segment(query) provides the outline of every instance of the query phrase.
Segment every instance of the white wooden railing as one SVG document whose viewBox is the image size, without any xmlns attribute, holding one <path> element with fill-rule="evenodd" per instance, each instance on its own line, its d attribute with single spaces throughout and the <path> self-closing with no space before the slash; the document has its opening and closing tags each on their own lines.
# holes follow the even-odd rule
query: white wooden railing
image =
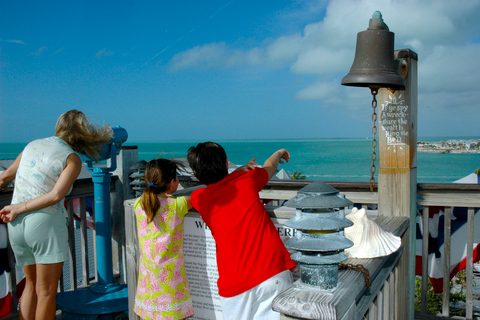
<svg viewBox="0 0 480 320">
<path fill-rule="evenodd" d="M 465 319 L 473 319 L 473 255 L 474 233 L 475 229 L 474 224 L 475 213 L 480 214 L 478 211 L 480 207 L 480 185 L 460 184 L 419 184 L 418 192 L 419 198 L 418 202 L 423 208 L 423 214 L 422 218 L 423 226 L 423 230 L 429 230 L 430 219 L 429 218 L 429 210 L 431 206 L 437 206 L 444 207 L 445 220 L 444 229 L 444 251 L 441 253 L 443 257 L 443 299 L 441 316 L 446 317 L 450 316 L 450 281 L 451 233 L 452 207 L 459 207 L 468 208 L 466 250 L 467 254 L 466 273 L 466 312 Z M 422 263 L 421 306 L 420 315 L 428 315 L 427 306 L 428 302 L 427 297 L 427 285 L 428 263 Z M 424 236 L 422 243 L 422 261 L 428 261 L 429 237 Z"/>
<path fill-rule="evenodd" d="M 445 257 L 443 271 L 443 311 L 439 314 L 433 314 L 427 310 L 428 298 L 427 288 L 428 278 L 427 274 L 428 263 L 422 264 L 421 305 L 421 310 L 415 313 L 419 320 L 434 316 L 441 318 L 450 317 L 450 268 L 452 207 L 459 207 L 468 208 L 466 249 L 467 253 L 466 276 L 466 306 L 465 317 L 456 316 L 455 319 L 473 319 L 473 260 L 474 218 L 480 207 L 480 185 L 472 184 L 454 184 L 446 183 L 442 184 L 424 183 L 418 183 L 418 203 L 423 209 L 423 215 L 419 212 L 423 222 L 423 230 L 429 230 L 429 223 L 428 214 L 430 206 L 438 206 L 445 207 L 444 250 L 441 255 Z M 385 308 L 391 309 L 403 306 L 393 306 L 389 302 L 396 293 L 391 291 L 395 281 L 396 265 L 391 271 L 390 278 L 386 280 L 383 287 L 379 290 L 368 309 L 368 319 L 395 319 L 386 315 Z M 372 204 L 378 204 L 377 192 L 369 192 L 367 183 L 347 182 L 326 182 L 337 189 L 349 199 L 365 208 Z M 292 198 L 300 188 L 306 185 L 309 181 L 297 182 L 287 182 L 271 181 L 268 188 L 261 192 L 262 197 L 280 200 Z M 428 261 L 428 236 L 424 236 L 422 243 L 422 261 Z M 415 259 L 415 251 L 410 258 Z"/>
<path fill-rule="evenodd" d="M 456 318 L 465 319 L 473 319 L 473 284 L 472 280 L 473 268 L 473 262 L 472 258 L 475 208 L 480 208 L 480 185 L 430 184 L 423 184 L 418 184 L 419 205 L 423 207 L 424 214 L 423 219 L 424 230 L 428 230 L 428 212 L 431 206 L 445 206 L 445 258 L 444 277 L 443 310 L 439 317 L 450 317 L 449 307 L 450 303 L 449 269 L 450 236 L 451 206 L 468 208 L 467 258 L 466 281 L 466 316 Z M 78 243 L 70 246 L 70 262 L 66 264 L 68 280 L 64 277 L 58 290 L 69 290 L 91 285 L 95 282 L 96 269 L 91 267 L 91 259 L 96 256 L 89 248 L 89 244 L 95 237 L 89 236 L 89 218 L 85 208 L 85 198 L 93 195 L 93 186 L 90 179 L 84 179 L 76 182 L 73 193 L 67 197 L 67 206 L 70 218 L 69 229 L 70 243 Z M 373 267 L 375 275 L 374 284 L 368 291 L 364 290 L 356 299 L 355 317 L 374 319 L 394 319 L 395 310 L 403 307 L 395 302 L 398 295 L 398 281 L 397 270 L 398 256 L 395 259 L 383 262 L 383 267 Z M 350 200 L 363 206 L 378 203 L 377 194 L 370 192 L 368 183 L 350 182 L 327 182 Z M 298 190 L 311 181 L 271 181 L 261 193 L 262 199 L 272 199 L 276 201 L 287 200 L 294 196 Z M 416 314 L 419 319 L 435 316 L 427 311 L 427 265 L 423 265 L 421 311 Z M 128 278 L 123 255 L 125 250 L 122 242 L 114 250 L 118 267 L 116 277 L 120 283 Z M 75 225 L 73 202 L 74 198 L 79 199 L 80 209 L 77 214 L 81 220 Z M 11 193 L 1 193 L 0 198 L 0 208 L 10 202 Z M 424 237 L 423 246 L 423 261 L 427 261 L 428 237 Z M 119 183 L 114 176 L 112 182 L 112 195 L 121 191 L 114 186 Z M 345 271 L 344 277 L 349 279 L 354 276 Z M 119 219 L 123 219 L 123 212 L 119 212 Z M 16 283 L 14 274 L 11 282 Z M 14 313 L 13 315 L 4 319 L 15 318 Z M 67 288 L 66 283 L 74 284 Z M 94 224 L 90 230 L 94 232 Z M 406 229 L 400 231 L 405 234 Z M 354 281 L 360 282 L 361 278 Z"/>
</svg>

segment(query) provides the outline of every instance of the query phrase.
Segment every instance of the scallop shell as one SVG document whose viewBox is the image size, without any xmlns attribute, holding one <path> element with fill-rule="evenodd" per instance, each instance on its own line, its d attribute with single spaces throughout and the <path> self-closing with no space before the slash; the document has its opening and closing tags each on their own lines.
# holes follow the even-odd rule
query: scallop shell
<svg viewBox="0 0 480 320">
<path fill-rule="evenodd" d="M 374 258 L 388 255 L 396 251 L 400 247 L 401 243 L 400 237 L 396 236 L 389 232 L 384 231 L 381 227 L 372 220 L 368 218 L 363 208 L 359 210 L 357 208 L 353 208 L 351 214 L 347 215 L 346 218 L 353 222 L 353 226 L 344 229 L 345 237 L 355 244 L 351 247 L 344 250 L 346 255 L 350 258 Z"/>
</svg>

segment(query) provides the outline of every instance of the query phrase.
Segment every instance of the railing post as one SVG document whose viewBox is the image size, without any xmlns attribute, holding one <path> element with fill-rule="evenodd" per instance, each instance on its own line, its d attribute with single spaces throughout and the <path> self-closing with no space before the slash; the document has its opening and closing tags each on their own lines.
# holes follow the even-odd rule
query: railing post
<svg viewBox="0 0 480 320">
<path fill-rule="evenodd" d="M 10 286 L 12 290 L 11 295 L 12 295 L 11 306 L 10 304 L 11 311 L 11 315 L 17 315 L 18 313 L 17 308 L 18 304 L 17 287 L 17 279 L 16 264 L 14 254 L 9 242 L 8 240 L 7 250 L 8 264 L 8 265 L 10 269 L 10 278 L 7 280 L 10 282 Z M 7 238 L 8 236 L 8 230 L 6 224 L 4 227 L 6 234 Z"/>
<path fill-rule="evenodd" d="M 417 135 L 417 54 L 410 50 L 409 49 L 395 51 L 395 58 L 400 60 L 401 73 L 405 80 L 406 85 L 405 90 L 392 91 L 386 88 L 381 88 L 378 93 L 379 119 L 379 159 L 378 188 L 379 214 L 387 216 L 402 216 L 410 218 L 410 231 L 402 238 L 402 245 L 405 251 L 399 262 L 399 269 L 400 277 L 409 281 L 397 281 L 397 319 L 414 319 L 415 261 L 415 230 L 417 203 L 417 153 L 416 149 Z"/>
<path fill-rule="evenodd" d="M 427 305 L 428 301 L 427 297 L 428 281 L 428 257 L 429 235 L 429 206 L 424 206 L 423 212 L 422 229 L 422 267 L 421 298 L 421 313 L 426 314 L 428 310 L 427 309 Z"/>
<path fill-rule="evenodd" d="M 138 271 L 140 252 L 138 240 L 136 220 L 132 201 L 126 201 L 124 205 L 125 207 L 125 216 L 126 248 L 127 276 L 128 298 L 128 316 L 129 320 L 140 320 L 140 317 L 134 312 L 136 291 L 138 276 Z"/>
<path fill-rule="evenodd" d="M 450 285 L 451 247 L 451 230 L 452 232 L 451 223 L 452 211 L 451 207 L 445 207 L 444 226 L 444 243 L 442 255 L 443 255 L 443 291 L 442 314 L 443 316 L 448 317 L 450 314 L 450 310 L 449 306 L 450 302 Z"/>
<path fill-rule="evenodd" d="M 70 270 L 69 269 L 70 290 L 77 290 L 77 271 L 76 269 L 77 263 L 74 228 L 75 229 L 74 223 L 75 224 L 73 203 L 73 199 L 67 201 L 68 223 L 68 233 L 69 255 L 69 264 Z M 62 287 L 63 291 L 66 288 Z"/>
<path fill-rule="evenodd" d="M 111 206 L 112 228 L 112 237 L 114 245 L 113 256 L 114 254 L 114 262 L 118 262 L 120 276 L 119 283 L 127 283 L 127 274 L 125 242 L 125 218 L 124 201 L 133 198 L 130 186 L 129 169 L 134 163 L 138 162 L 138 146 L 122 146 L 122 149 L 117 157 L 117 169 L 112 173 L 119 177 L 115 182 L 115 187 L 113 191 L 111 191 Z"/>
<path fill-rule="evenodd" d="M 474 230 L 474 219 L 475 209 L 471 206 L 468 210 L 468 215 L 467 247 L 467 254 L 466 277 L 467 281 L 466 296 L 466 318 L 473 318 L 473 252 Z"/>
<path fill-rule="evenodd" d="M 110 192 L 111 204 L 112 229 L 113 251 L 113 258 L 115 271 L 120 273 L 119 283 L 127 283 L 127 272 L 125 248 L 125 211 L 123 205 L 124 201 L 133 198 L 130 187 L 129 168 L 138 161 L 138 146 L 122 146 L 122 149 L 117 156 L 117 169 L 112 173 L 119 178 L 115 182 L 115 188 Z M 118 265 L 119 270 L 115 269 Z"/>
</svg>

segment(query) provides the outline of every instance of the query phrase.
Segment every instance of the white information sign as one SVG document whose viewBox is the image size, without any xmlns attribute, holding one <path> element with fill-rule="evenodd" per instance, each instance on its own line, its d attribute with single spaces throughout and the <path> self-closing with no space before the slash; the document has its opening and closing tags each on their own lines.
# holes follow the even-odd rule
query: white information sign
<svg viewBox="0 0 480 320">
<path fill-rule="evenodd" d="M 191 319 L 206 320 L 223 319 L 217 285 L 218 275 L 216 260 L 216 251 L 215 242 L 210 231 L 199 215 L 189 213 L 184 220 L 184 246 L 185 266 L 188 280 L 191 292 L 194 311 L 194 315 Z M 281 237 L 284 241 L 294 235 L 295 230 L 282 225 L 288 219 L 272 219 L 278 230 Z M 294 273 L 294 280 L 298 279 L 300 274 L 298 266 Z"/>
</svg>

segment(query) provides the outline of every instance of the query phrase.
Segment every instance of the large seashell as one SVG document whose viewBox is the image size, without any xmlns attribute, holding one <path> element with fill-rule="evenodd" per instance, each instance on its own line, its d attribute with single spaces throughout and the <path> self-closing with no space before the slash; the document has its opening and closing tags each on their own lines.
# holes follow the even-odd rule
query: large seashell
<svg viewBox="0 0 480 320">
<path fill-rule="evenodd" d="M 344 229 L 344 234 L 347 239 L 351 240 L 354 244 L 352 247 L 344 250 L 346 255 L 350 258 L 374 258 L 388 255 L 396 251 L 400 247 L 401 243 L 400 237 L 396 236 L 389 232 L 384 231 L 381 227 L 372 220 L 368 218 L 363 208 L 359 210 L 357 208 L 353 208 L 351 214 L 346 215 L 346 218 L 353 222 L 353 226 Z"/>
</svg>

